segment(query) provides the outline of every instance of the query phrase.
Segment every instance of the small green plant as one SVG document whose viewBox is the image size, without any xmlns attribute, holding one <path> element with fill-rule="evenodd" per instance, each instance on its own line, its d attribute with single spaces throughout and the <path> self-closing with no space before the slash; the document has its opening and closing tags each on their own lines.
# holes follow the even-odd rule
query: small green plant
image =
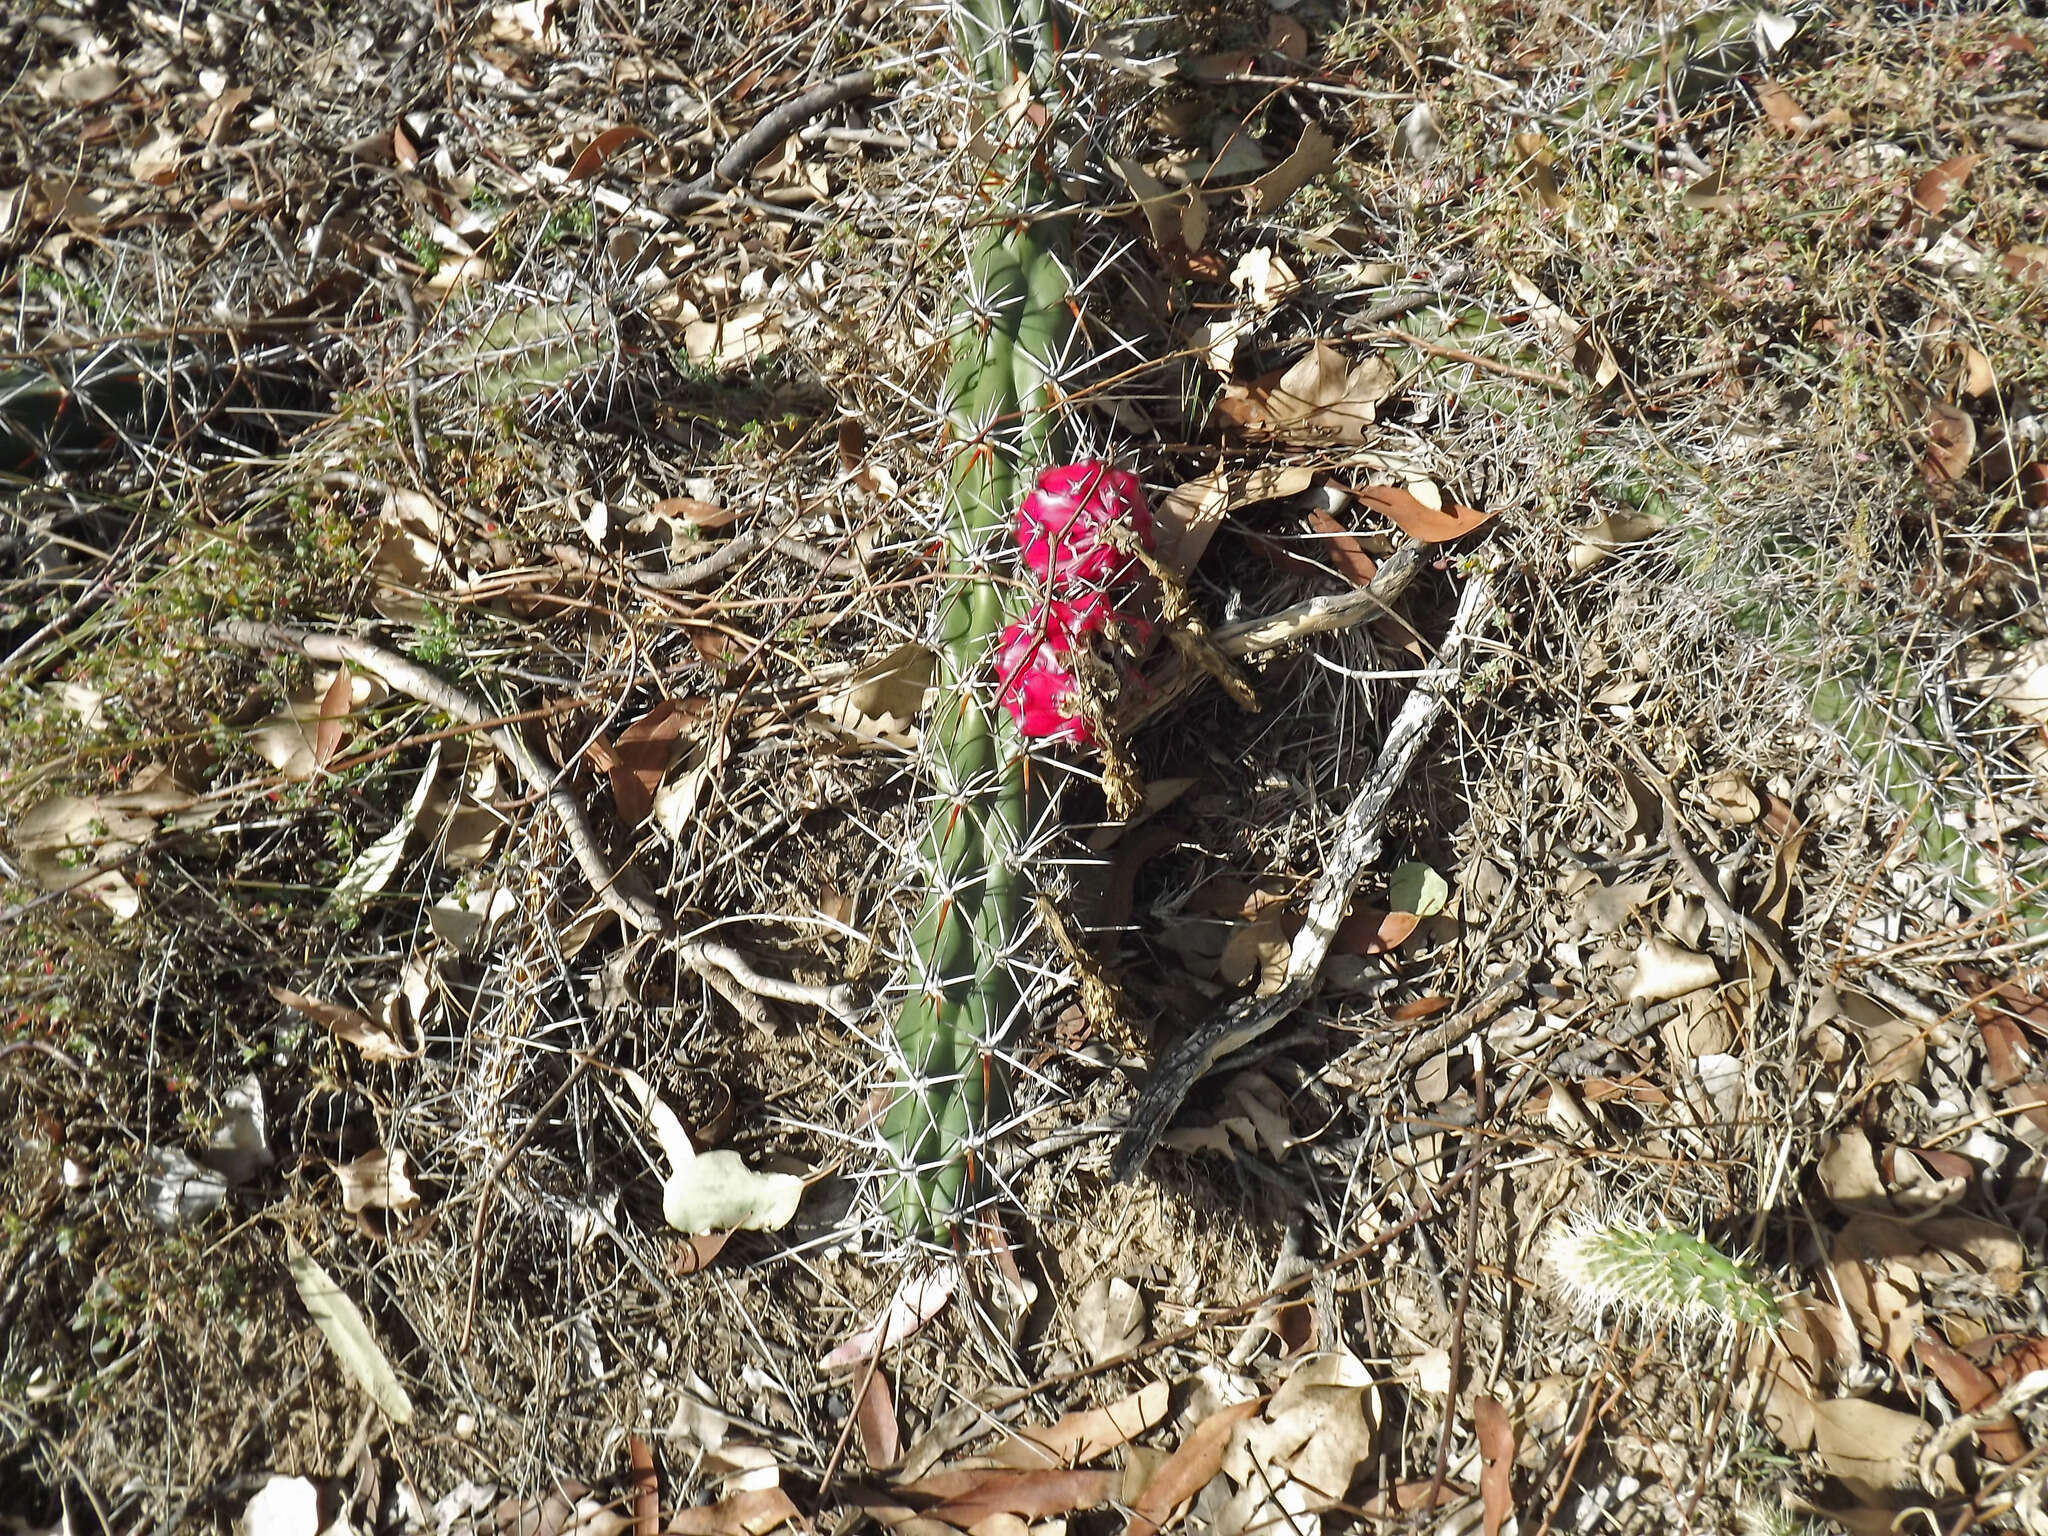
<svg viewBox="0 0 2048 1536">
<path fill-rule="evenodd" d="M 430 232 L 416 225 L 407 229 L 401 237 L 402 242 L 418 264 L 424 278 L 430 280 L 438 273 L 443 261 L 443 249 Z"/>
<path fill-rule="evenodd" d="M 1712 1327 L 1739 1324 L 1774 1328 L 1782 1316 L 1769 1285 L 1744 1262 L 1729 1256 L 1696 1234 L 1681 1228 L 1622 1220 L 1603 1223 L 1584 1223 L 1561 1232 L 1549 1245 L 1547 1257 L 1572 1299 L 1601 1313 L 1617 1311 L 1642 1322 Z"/>
<path fill-rule="evenodd" d="M 595 217 L 593 205 L 586 201 L 570 204 L 551 212 L 543 225 L 540 237 L 542 244 L 551 247 L 558 246 L 566 240 L 588 238 L 595 230 Z"/>
<path fill-rule="evenodd" d="M 456 631 L 451 616 L 439 606 L 430 602 L 425 604 L 426 614 L 408 648 L 411 657 L 425 665 L 435 666 L 447 664 L 456 658 L 460 650 Z"/>
</svg>

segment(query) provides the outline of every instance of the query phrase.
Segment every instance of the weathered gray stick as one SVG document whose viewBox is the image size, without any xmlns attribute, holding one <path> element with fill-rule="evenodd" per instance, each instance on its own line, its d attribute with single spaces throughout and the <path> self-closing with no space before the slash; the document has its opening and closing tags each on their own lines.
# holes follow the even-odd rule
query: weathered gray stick
<svg viewBox="0 0 2048 1536">
<path fill-rule="evenodd" d="M 1389 729 L 1369 781 L 1345 813 L 1323 871 L 1310 896 L 1303 924 L 1291 944 L 1285 985 L 1273 995 L 1239 999 L 1205 1019 L 1159 1063 L 1134 1104 L 1111 1166 L 1114 1179 L 1128 1180 L 1145 1161 L 1191 1089 L 1217 1061 L 1268 1033 L 1307 1001 L 1317 985 L 1323 963 L 1363 870 L 1380 854 L 1382 824 L 1396 792 L 1411 771 L 1495 610 L 1491 583 L 1482 572 L 1469 579 L 1452 626 L 1432 669 L 1415 685 Z"/>
</svg>

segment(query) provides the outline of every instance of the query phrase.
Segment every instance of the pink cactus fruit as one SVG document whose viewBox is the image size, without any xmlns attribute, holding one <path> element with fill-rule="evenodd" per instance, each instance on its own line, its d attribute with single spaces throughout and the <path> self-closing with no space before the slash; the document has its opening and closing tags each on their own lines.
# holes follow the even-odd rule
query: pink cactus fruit
<svg viewBox="0 0 2048 1536">
<path fill-rule="evenodd" d="M 1016 538 L 1026 566 L 1057 590 L 1100 589 L 1135 578 L 1141 569 L 1139 561 L 1109 540 L 1109 530 L 1120 525 L 1130 528 L 1146 551 L 1154 547 L 1153 525 L 1140 478 L 1097 459 L 1043 469 L 1017 510 Z"/>
<path fill-rule="evenodd" d="M 1003 631 L 996 656 L 1001 701 L 1028 738 L 1066 741 L 1078 745 L 1092 745 L 1094 735 L 1079 707 L 1079 695 L 1073 668 L 1073 653 L 1086 645 L 1088 635 L 1105 632 L 1112 623 L 1134 630 L 1141 641 L 1150 634 L 1150 625 L 1140 617 L 1116 611 L 1101 593 L 1036 605 L 1023 621 L 1011 624 Z"/>
</svg>

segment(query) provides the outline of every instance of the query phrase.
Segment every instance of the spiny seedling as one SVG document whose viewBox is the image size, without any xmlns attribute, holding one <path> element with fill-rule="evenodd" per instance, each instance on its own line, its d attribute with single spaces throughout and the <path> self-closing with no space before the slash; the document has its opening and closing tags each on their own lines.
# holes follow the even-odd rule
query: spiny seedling
<svg viewBox="0 0 2048 1536">
<path fill-rule="evenodd" d="M 1614 1310 L 1641 1322 L 1712 1328 L 1743 1324 L 1775 1328 L 1782 1316 L 1769 1284 L 1745 1263 L 1728 1255 L 1689 1230 L 1621 1219 L 1604 1223 L 1586 1222 L 1562 1231 L 1549 1244 L 1546 1256 L 1572 1299 L 1602 1314 Z"/>
</svg>

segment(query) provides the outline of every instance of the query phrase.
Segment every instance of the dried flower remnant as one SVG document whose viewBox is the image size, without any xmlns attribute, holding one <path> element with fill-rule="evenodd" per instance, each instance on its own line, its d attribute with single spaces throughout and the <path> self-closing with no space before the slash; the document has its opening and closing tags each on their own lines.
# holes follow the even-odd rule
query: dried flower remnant
<svg viewBox="0 0 2048 1536">
<path fill-rule="evenodd" d="M 1060 741 L 1083 746 L 1094 744 L 1094 734 L 1082 711 L 1074 656 L 1089 646 L 1089 636 L 1108 633 L 1113 625 L 1126 631 L 1140 646 L 1151 633 L 1151 625 L 1140 616 L 1117 610 L 1098 593 L 1037 604 L 1026 618 L 1005 628 L 999 644 L 996 661 L 1001 701 L 1027 738 Z"/>
</svg>

